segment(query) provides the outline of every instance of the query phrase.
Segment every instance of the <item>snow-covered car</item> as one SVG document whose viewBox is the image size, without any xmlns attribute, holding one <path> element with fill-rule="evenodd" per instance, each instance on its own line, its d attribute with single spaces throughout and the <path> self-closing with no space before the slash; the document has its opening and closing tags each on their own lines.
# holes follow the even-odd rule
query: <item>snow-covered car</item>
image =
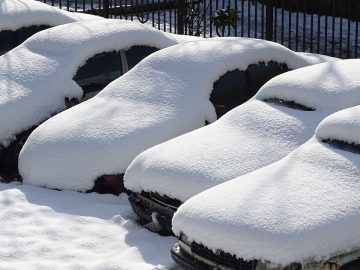
<svg viewBox="0 0 360 270">
<path fill-rule="evenodd" d="M 22 44 L 4 55 L 0 56 L 0 164 L 12 165 L 17 168 L 18 154 L 24 142 L 35 127 L 53 115 L 94 95 L 105 87 L 108 83 L 122 75 L 148 55 L 160 49 L 193 39 L 189 37 L 164 33 L 149 26 L 129 21 L 101 19 L 83 22 L 76 22 L 51 28 L 37 33 Z"/>
<path fill-rule="evenodd" d="M 223 74 L 223 78 L 229 78 L 228 72 L 237 74 L 232 83 L 235 87 L 223 90 L 225 95 L 233 96 L 231 103 L 235 98 L 240 104 L 257 91 L 250 85 L 257 85 L 260 81 L 285 71 L 325 61 L 334 60 L 323 56 L 296 53 L 278 44 L 262 40 L 238 38 L 225 38 L 184 43 L 156 52 L 140 62 L 137 66 L 120 78 L 114 81 L 93 98 L 55 116 L 41 125 L 31 134 L 19 156 L 19 170 L 25 183 L 63 190 L 87 191 L 91 190 L 100 191 L 96 188 L 111 185 L 118 185 L 110 188 L 115 194 L 123 190 L 123 174 L 130 163 L 138 154 L 150 147 L 185 133 L 204 126 L 206 122 L 214 122 L 217 118 L 216 110 L 210 100 L 217 104 L 216 99 L 211 96 L 214 84 Z M 227 83 L 220 80 L 215 86 L 214 93 L 220 86 Z M 256 64 L 260 66 L 259 70 L 251 67 Z M 261 66 L 259 62 L 266 63 Z"/>
<path fill-rule="evenodd" d="M 179 238 L 179 242 L 171 249 L 174 260 L 188 269 L 268 269 L 281 270 L 285 269 L 304 270 L 360 270 L 360 122 L 360 105 L 336 113 L 324 119 L 317 128 L 314 136 L 301 146 L 280 161 L 212 188 L 193 197 L 180 206 L 173 219 L 173 231 Z"/>
<path fill-rule="evenodd" d="M 281 159 L 305 142 L 312 136 L 316 127 L 323 118 L 339 110 L 360 104 L 360 70 L 356 67 L 360 66 L 360 60 L 348 60 L 316 65 L 288 72 L 274 78 L 264 85 L 253 99 L 234 109 L 212 124 L 151 148 L 137 156 L 127 170 L 125 176 L 125 187 L 134 193 L 129 198 L 135 212 L 149 228 L 171 233 L 171 221 L 173 214 L 180 205 L 193 196 L 205 190 L 241 175 L 251 172 Z"/>
<path fill-rule="evenodd" d="M 72 13 L 52 7 L 47 4 L 32 0 L 0 0 L 0 55 L 1 55 L 19 45 L 32 35 L 42 30 L 55 26 L 72 22 L 99 19 L 101 17 L 86 14 L 76 13 Z"/>
</svg>

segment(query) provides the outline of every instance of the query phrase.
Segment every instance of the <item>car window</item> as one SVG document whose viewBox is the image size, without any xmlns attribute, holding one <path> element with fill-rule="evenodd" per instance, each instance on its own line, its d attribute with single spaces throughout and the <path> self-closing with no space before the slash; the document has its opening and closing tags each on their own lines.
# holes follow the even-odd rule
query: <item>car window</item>
<svg viewBox="0 0 360 270">
<path fill-rule="evenodd" d="M 264 103 L 265 102 L 282 106 L 297 110 L 308 111 L 315 111 L 315 109 L 306 106 L 293 101 L 283 100 L 285 99 L 273 98 L 267 98 L 269 99 L 264 99 Z"/>
<path fill-rule="evenodd" d="M 132 47 L 125 51 L 126 58 L 127 62 L 128 70 L 129 70 L 139 63 L 140 61 L 149 55 L 157 51 L 158 51 L 158 49 L 153 47 L 147 46 L 132 46 Z"/>
<path fill-rule="evenodd" d="M 73 78 L 84 91 L 83 99 L 87 99 L 91 97 L 101 90 L 112 81 L 120 77 L 123 73 L 122 65 L 121 60 L 121 53 L 118 51 L 113 51 L 111 52 L 105 52 L 97 54 L 93 57 L 89 58 L 83 66 L 79 68 L 76 74 Z"/>
<path fill-rule="evenodd" d="M 360 258 L 358 259 L 357 259 L 344 265 L 339 269 L 341 270 L 359 270 L 360 268 Z"/>
<path fill-rule="evenodd" d="M 339 149 L 341 150 L 355 153 L 360 154 L 360 145 L 353 143 L 346 142 L 341 140 L 333 139 L 325 139 L 321 142 L 328 144 L 334 148 Z"/>
<path fill-rule="evenodd" d="M 40 25 L 38 26 L 34 26 L 24 27 L 14 31 L 10 30 L 6 30 L 0 31 L 0 55 L 1 55 L 5 53 L 19 45 L 32 35 L 40 31 L 50 28 L 50 26 L 44 25 Z"/>
<path fill-rule="evenodd" d="M 250 65 L 245 71 L 236 70 L 230 71 L 221 77 L 214 83 L 213 90 L 210 96 L 210 101 L 213 103 L 219 118 L 228 111 L 240 105 L 248 100 L 255 95 L 260 88 L 269 80 L 274 77 L 289 70 L 285 64 L 281 64 L 274 62 L 270 62 L 266 64 L 262 63 Z"/>
</svg>

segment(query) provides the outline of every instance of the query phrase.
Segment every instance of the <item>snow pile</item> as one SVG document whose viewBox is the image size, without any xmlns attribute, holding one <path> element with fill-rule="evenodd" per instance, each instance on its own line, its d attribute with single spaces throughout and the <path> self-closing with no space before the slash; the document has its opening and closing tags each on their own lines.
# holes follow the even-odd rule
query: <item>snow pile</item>
<svg viewBox="0 0 360 270">
<path fill-rule="evenodd" d="M 141 228 L 130 219 L 131 209 L 125 195 L 118 197 L 109 195 L 87 194 L 86 195 L 73 192 L 60 192 L 24 185 L 8 185 L 0 183 L 0 220 L 1 224 L 0 237 L 1 246 L 0 255 L 0 269 L 119 269 L 135 269 L 144 270 L 155 269 L 159 270 L 171 268 L 173 264 L 168 251 L 176 239 L 172 237 L 160 237 Z"/>
<path fill-rule="evenodd" d="M 72 80 L 78 69 L 91 57 L 101 52 L 125 49 L 135 45 L 147 45 L 161 49 L 192 38 L 163 33 L 151 27 L 130 21 L 112 20 L 94 20 L 96 21 L 79 22 L 55 27 L 35 34 L 21 45 L 4 55 L 0 57 L 0 144 L 5 145 L 14 139 L 14 135 L 42 122 L 53 114 L 65 109 L 65 97 L 81 98 L 83 92 L 79 85 Z"/>
<path fill-rule="evenodd" d="M 88 20 L 101 19 L 101 17 L 86 14 L 74 13 L 67 12 L 51 6 L 47 4 L 32 0 L 0 0 L 0 31 L 5 30 L 16 30 L 20 28 L 35 25 L 42 25 L 55 26 L 71 22 Z"/>
<path fill-rule="evenodd" d="M 145 59 L 123 76 L 114 81 L 95 97 L 50 119 L 35 130 L 26 143 L 19 157 L 19 169 L 25 183 L 33 184 L 53 188 L 84 191 L 92 188 L 96 178 L 105 174 L 121 174 L 138 154 L 150 147 L 187 132 L 203 126 L 205 121 L 214 122 L 217 117 L 214 108 L 209 99 L 213 84 L 219 77 L 228 71 L 236 69 L 244 70 L 251 64 L 261 61 L 274 61 L 287 64 L 292 69 L 324 61 L 321 57 L 311 57 L 293 52 L 278 44 L 261 40 L 238 38 L 228 38 L 184 43 L 156 52 Z"/>
<path fill-rule="evenodd" d="M 360 104 L 360 72 L 357 68 L 360 60 L 346 60 L 330 63 L 325 63 L 288 72 L 274 78 L 264 85 L 253 99 L 229 112 L 216 122 L 203 128 L 184 135 L 147 150 L 136 157 L 127 170 L 125 177 L 125 186 L 134 192 L 152 191 L 184 201 L 206 189 L 236 177 L 250 172 L 270 164 L 284 157 L 312 136 L 317 125 L 326 116 L 338 110 Z M 277 98 L 290 101 L 313 108 L 316 111 L 300 111 L 263 101 L 263 100 Z"/>
<path fill-rule="evenodd" d="M 360 114 L 360 107 L 354 107 L 354 108 L 346 110 L 341 111 L 327 118 L 320 124 L 316 131 L 316 134 L 319 140 L 336 140 L 346 142 L 352 144 L 360 145 L 360 118 L 358 117 Z"/>
<path fill-rule="evenodd" d="M 271 165 L 208 190 L 190 199 L 181 206 L 173 218 L 173 231 L 178 235 L 183 231 L 190 239 L 203 244 L 213 250 L 220 249 L 235 255 L 240 258 L 269 260 L 274 263 L 287 264 L 291 262 L 302 262 L 325 259 L 360 247 L 360 155 L 355 153 L 336 149 L 328 144 L 319 142 L 318 138 L 314 137 L 283 159 Z M 359 119 L 360 107 L 349 109 L 326 119 L 320 126 L 318 133 L 321 133 L 324 126 L 343 122 L 347 124 L 350 130 L 355 117 Z M 339 139 L 336 132 L 340 127 L 333 129 L 333 137 Z M 348 117 L 347 112 L 353 117 Z"/>
</svg>

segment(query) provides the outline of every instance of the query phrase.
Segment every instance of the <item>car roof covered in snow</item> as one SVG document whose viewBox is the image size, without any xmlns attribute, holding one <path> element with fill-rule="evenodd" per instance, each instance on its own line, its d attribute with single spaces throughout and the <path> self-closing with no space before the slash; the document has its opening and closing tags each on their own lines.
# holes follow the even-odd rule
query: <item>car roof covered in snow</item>
<svg viewBox="0 0 360 270">
<path fill-rule="evenodd" d="M 135 45 L 143 45 L 152 46 L 160 49 L 191 39 L 191 37 L 167 34 L 148 26 L 135 22 L 109 19 L 73 23 L 54 27 L 40 32 L 34 35 L 18 47 L 0 57 L 0 144 L 5 145 L 14 139 L 14 135 L 31 127 L 43 121 L 58 111 L 65 109 L 65 98 L 80 98 L 83 92 L 80 86 L 72 79 L 80 66 L 84 64 L 86 60 L 98 53 L 109 51 L 125 49 Z"/>
<path fill-rule="evenodd" d="M 360 246 L 360 172 L 360 153 L 334 147 L 330 144 L 321 142 L 318 137 L 323 132 L 335 139 L 343 140 L 343 136 L 338 133 L 343 126 L 359 131 L 360 107 L 354 107 L 330 116 L 321 123 L 316 135 L 283 159 L 266 167 L 222 184 L 196 195 L 180 206 L 173 219 L 173 230 L 177 236 L 181 233 L 213 250 L 220 249 L 244 259 L 261 259 L 285 265 L 292 262 L 304 262 L 321 260 L 348 252 Z"/>
<path fill-rule="evenodd" d="M 88 20 L 101 19 L 101 17 L 85 14 L 68 12 L 34 0 L 0 0 L 0 31 L 5 30 L 16 30 L 20 28 L 35 25 L 44 25 L 55 26 L 71 22 Z"/>
<path fill-rule="evenodd" d="M 62 189 L 88 190 L 92 187 L 96 178 L 105 174 L 122 174 L 134 157 L 150 147 L 179 135 L 203 126 L 206 120 L 213 123 L 217 118 L 215 110 L 209 98 L 214 82 L 229 70 L 239 69 L 244 70 L 251 64 L 273 61 L 286 64 L 293 69 L 329 60 L 320 56 L 314 57 L 296 53 L 278 44 L 262 40 L 239 38 L 226 38 L 185 43 L 162 50 L 149 56 L 122 77 L 114 81 L 95 97 L 52 118 L 36 129 L 29 138 L 20 155 L 19 166 L 24 182 Z M 47 169 L 42 165 L 46 159 Z"/>
<path fill-rule="evenodd" d="M 282 158 L 311 137 L 320 121 L 325 117 L 341 109 L 360 104 L 360 71 L 356 67 L 360 64 L 360 60 L 345 60 L 329 63 L 325 63 L 307 67 L 284 73 L 272 79 L 264 85 L 253 99 L 227 113 L 215 123 L 156 146 L 145 151 L 135 158 L 127 170 L 125 176 L 125 186 L 134 192 L 153 191 L 183 201 L 200 192 L 216 185 L 270 164 Z M 280 104 L 272 104 L 272 99 L 278 98 L 315 108 L 315 111 L 304 111 L 285 107 Z M 261 101 L 271 99 L 267 102 Z"/>
</svg>

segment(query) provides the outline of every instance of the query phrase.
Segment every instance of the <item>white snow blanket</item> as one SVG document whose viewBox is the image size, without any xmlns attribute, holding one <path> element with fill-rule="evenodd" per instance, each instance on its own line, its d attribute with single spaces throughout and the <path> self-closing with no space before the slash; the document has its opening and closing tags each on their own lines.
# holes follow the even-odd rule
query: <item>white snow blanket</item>
<svg viewBox="0 0 360 270">
<path fill-rule="evenodd" d="M 5 30 L 16 30 L 25 27 L 36 25 L 43 25 L 54 26 L 79 21 L 101 19 L 101 17 L 85 14 L 69 12 L 53 7 L 47 4 L 32 0 L 0 0 L 0 31 Z"/>
<path fill-rule="evenodd" d="M 93 56 L 102 52 L 125 49 L 135 45 L 146 45 L 161 49 L 194 38 L 164 33 L 151 27 L 135 22 L 109 19 L 80 22 L 54 27 L 40 32 L 34 35 L 18 47 L 0 57 L 0 144 L 6 145 L 19 133 L 41 123 L 52 115 L 65 109 L 65 97 L 81 98 L 83 92 L 80 86 L 72 79 L 80 66 Z"/>
<path fill-rule="evenodd" d="M 264 85 L 253 99 L 229 112 L 215 123 L 184 135 L 147 150 L 139 155 L 128 168 L 125 175 L 125 186 L 132 191 L 153 191 L 184 201 L 198 193 L 218 184 L 268 165 L 284 157 L 311 137 L 320 121 L 328 115 L 344 108 L 360 104 L 360 72 L 359 68 L 360 60 L 348 60 L 321 64 L 292 71 L 279 75 Z M 314 111 L 302 111 L 263 101 L 275 98 L 295 102 L 314 109 Z M 359 135 L 353 133 L 353 138 Z"/>
<path fill-rule="evenodd" d="M 184 43 L 152 54 L 123 76 L 114 81 L 92 99 L 70 109 L 50 119 L 37 128 L 28 139 L 20 155 L 19 162 L 19 169 L 25 183 L 60 189 L 84 191 L 92 188 L 97 177 L 107 174 L 123 174 L 131 161 L 140 153 L 150 147 L 187 132 L 203 126 L 205 121 L 214 122 L 217 118 L 214 108 L 209 98 L 215 81 L 228 71 L 236 69 L 244 70 L 251 64 L 260 62 L 275 61 L 286 64 L 293 69 L 328 60 L 326 57 L 297 54 L 278 44 L 261 40 L 238 38 L 228 38 Z"/>
<path fill-rule="evenodd" d="M 0 221 L 1 225 L 0 236 L 0 269 L 44 269 L 106 269 L 111 270 L 118 269 L 161 270 L 170 269 L 173 265 L 169 251 L 175 240 L 175 237 L 161 237 L 139 227 L 132 219 L 130 206 L 125 195 L 118 197 L 110 195 L 88 194 L 82 194 L 74 192 L 61 192 L 25 185 L 9 185 L 0 183 Z"/>
<path fill-rule="evenodd" d="M 245 259 L 261 259 L 285 265 L 292 262 L 318 261 L 360 248 L 360 154 L 339 149 L 320 141 L 331 138 L 356 143 L 359 150 L 359 135 L 355 139 L 344 132 L 360 134 L 360 106 L 337 113 L 324 120 L 319 126 L 314 137 L 283 159 L 266 167 L 222 184 L 196 195 L 180 206 L 173 219 L 173 231 L 178 235 L 182 232 L 194 240 L 214 250 L 220 249 Z M 346 131 L 341 129 L 346 126 Z"/>
</svg>

